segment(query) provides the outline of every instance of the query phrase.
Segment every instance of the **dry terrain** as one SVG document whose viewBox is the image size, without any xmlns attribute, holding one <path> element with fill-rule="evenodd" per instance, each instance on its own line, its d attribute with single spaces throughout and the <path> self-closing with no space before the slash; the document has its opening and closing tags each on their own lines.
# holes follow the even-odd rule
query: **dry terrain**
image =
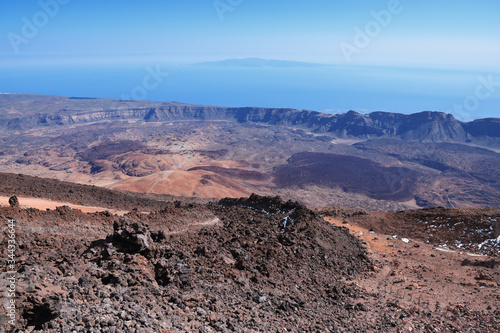
<svg viewBox="0 0 500 333">
<path fill-rule="evenodd" d="M 306 110 L 243 107 L 234 108 L 140 101 L 11 94 L 1 94 L 0 101 L 0 244 L 6 244 L 10 233 L 15 232 L 16 326 L 8 327 L 6 306 L 0 307 L 0 328 L 18 332 L 439 332 L 500 332 L 500 207 L 500 126 L 500 120 L 491 118 L 464 123 L 445 113 L 426 112 L 410 115 L 380 112 L 363 115 L 352 111 L 334 116 Z M 8 269 L 3 266 L 0 278 L 6 281 Z M 2 246 L 0 254 L 7 259 L 7 246 Z M 6 294 L 5 283 L 0 292 Z"/>
<path fill-rule="evenodd" d="M 484 207 L 500 205 L 500 189 L 498 185 L 500 155 L 489 150 L 459 145 L 411 143 L 412 156 L 402 155 L 407 147 L 396 140 L 355 143 L 322 135 L 307 134 L 303 130 L 277 126 L 249 125 L 221 121 L 213 122 L 180 122 L 164 124 L 108 122 L 75 126 L 32 130 L 18 134 L 4 133 L 0 162 L 0 171 L 15 172 L 135 192 L 213 198 L 246 196 L 253 192 L 264 194 L 278 193 L 284 197 L 300 201 L 309 205 L 347 205 L 384 211 L 407 209 L 415 206 Z M 396 149 L 400 155 L 387 148 L 392 146 L 403 145 Z M 425 160 L 421 160 L 419 149 L 427 155 Z M 406 202 L 415 200 L 413 205 Z"/>
<path fill-rule="evenodd" d="M 20 207 L 25 208 L 34 208 L 40 210 L 54 210 L 58 207 L 66 206 L 72 209 L 76 209 L 86 213 L 91 213 L 109 211 L 112 213 L 120 215 L 124 215 L 128 211 L 123 211 L 111 209 L 103 207 L 88 206 L 78 205 L 50 200 L 46 199 L 25 197 L 17 197 Z M 0 196 L 0 205 L 5 207 L 9 206 L 9 201 L 10 197 Z"/>
<path fill-rule="evenodd" d="M 365 243 L 371 257 L 377 262 L 372 269 L 377 272 L 369 278 L 356 281 L 355 284 L 372 293 L 373 301 L 389 302 L 394 301 L 396 306 L 404 309 L 419 308 L 432 309 L 443 313 L 455 311 L 454 307 L 466 307 L 481 312 L 487 311 L 497 307 L 500 303 L 500 262 L 499 256 L 500 243 L 496 243 L 495 251 L 493 256 L 489 256 L 467 251 L 454 250 L 416 239 L 374 232 L 367 228 L 338 219 L 326 218 L 328 222 L 338 226 L 344 226 Z"/>
<path fill-rule="evenodd" d="M 313 211 L 295 202 L 253 195 L 249 198 L 221 200 L 217 202 L 197 203 L 190 199 L 155 197 L 96 188 L 93 196 L 87 191 L 93 187 L 64 183 L 81 201 L 82 206 L 92 206 L 96 196 L 107 196 L 107 211 L 87 213 L 65 206 L 40 210 L 23 206 L 24 198 L 0 209 L 1 220 L 14 219 L 16 232 L 17 324 L 19 331 L 59 332 L 63 331 L 126 332 L 265 332 L 495 332 L 499 331 L 500 279 L 500 238 L 494 243 L 499 210 L 419 210 L 396 213 L 379 213 L 346 208 L 323 208 Z M 460 234 L 450 234 L 437 228 L 422 229 L 409 239 L 415 224 L 439 219 L 463 224 L 471 231 L 487 229 L 459 247 L 445 246 L 442 242 Z M 122 207 L 123 195 L 140 203 L 142 211 L 135 209 L 122 216 L 110 213 Z M 59 183 L 46 180 L 47 186 L 38 187 L 37 198 L 46 198 Z M 40 182 L 45 180 L 23 176 L 24 192 L 30 188 L 29 181 Z M 4 306 L 0 311 L 1 327 L 7 327 Z M 4 179 L 20 179 L 15 175 L 3 175 Z M 1 235 L 3 244 L 7 234 L 5 228 Z M 431 234 L 439 237 L 425 238 Z"/>
<path fill-rule="evenodd" d="M 378 112 L 368 115 L 351 112 L 340 115 L 330 115 L 304 110 L 253 108 L 231 108 L 191 105 L 172 102 L 162 103 L 121 100 L 7 94 L 0 96 L 0 172 L 11 172 L 135 192 L 205 198 L 239 197 L 257 193 L 264 195 L 275 194 L 313 206 L 347 206 L 382 211 L 397 211 L 411 208 L 437 206 L 470 208 L 500 206 L 500 136 L 500 122 L 496 119 L 479 120 L 469 123 L 461 123 L 450 115 L 434 112 L 407 115 Z"/>
</svg>

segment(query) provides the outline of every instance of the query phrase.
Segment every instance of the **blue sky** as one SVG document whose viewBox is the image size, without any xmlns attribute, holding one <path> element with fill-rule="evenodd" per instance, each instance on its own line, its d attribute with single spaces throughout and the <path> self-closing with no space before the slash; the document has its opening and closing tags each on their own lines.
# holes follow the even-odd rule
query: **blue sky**
<svg viewBox="0 0 500 333">
<path fill-rule="evenodd" d="M 23 16 L 33 23 L 35 15 L 42 10 L 38 1 L 10 1 L 0 13 L 1 29 L 0 55 L 4 58 L 9 57 L 16 63 L 48 57 L 71 57 L 79 61 L 96 61 L 119 56 L 131 59 L 158 58 L 168 61 L 197 61 L 244 57 L 274 58 L 340 64 L 346 61 L 340 47 L 341 43 L 353 44 L 356 27 L 362 31 L 374 18 L 371 13 L 387 10 L 391 1 L 353 1 L 345 2 L 326 0 L 309 1 L 287 0 L 220 0 L 227 10 L 220 17 L 213 0 L 188 1 L 66 0 L 58 10 L 28 43 L 19 45 L 17 55 L 8 37 L 10 32 L 22 36 Z M 498 36 L 500 29 L 500 2 L 495 0 L 466 1 L 462 0 L 419 1 L 401 0 L 398 7 L 402 10 L 390 16 L 390 23 L 371 39 L 370 44 L 350 59 L 357 65 L 382 65 L 499 70 L 500 40 Z M 48 4 L 56 0 L 41 0 Z"/>
<path fill-rule="evenodd" d="M 100 0 L 70 0 L 4 1 L 0 16 L 0 91 L 52 94 L 92 95 L 117 98 L 131 90 L 130 86 L 142 79 L 145 65 L 189 63 L 251 57 L 324 63 L 354 68 L 348 73 L 352 90 L 347 94 L 335 89 L 341 85 L 342 78 L 337 78 L 323 91 L 324 103 L 308 103 L 307 96 L 295 104 L 282 99 L 274 101 L 270 95 L 261 100 L 247 96 L 241 91 L 241 98 L 204 99 L 188 91 L 189 82 L 184 81 L 186 93 L 172 94 L 177 83 L 165 79 L 172 95 L 162 91 L 149 92 L 145 99 L 181 99 L 185 102 L 313 108 L 320 110 L 380 110 L 414 112 L 422 109 L 446 111 L 453 110 L 455 103 L 469 105 L 468 111 L 455 112 L 456 116 L 466 119 L 482 116 L 497 116 L 500 105 L 500 0 L 373 0 L 367 1 L 301 0 Z M 480 82 L 478 78 L 491 76 L 495 87 L 479 88 L 489 93 L 487 100 L 470 100 Z M 307 89 L 314 94 L 316 87 L 303 84 L 294 87 L 294 94 Z M 328 102 L 328 94 L 345 98 L 340 102 Z M 366 76 L 374 67 L 387 69 L 376 75 Z M 411 80 L 415 69 L 422 69 L 417 82 Z M 359 97 L 363 93 L 374 93 L 370 102 Z M 400 104 L 390 104 L 396 89 Z M 115 81 L 99 86 L 113 74 Z M 69 68 L 71 72 L 71 82 L 63 75 Z M 121 89 L 120 94 L 111 88 L 117 82 Z M 86 68 L 94 68 L 93 72 L 84 73 Z M 360 84 L 364 84 L 363 90 L 355 91 Z M 316 80 L 311 76 L 301 81 Z M 283 91 L 283 97 L 291 93 Z M 405 100 L 411 94 L 413 99 Z"/>
</svg>

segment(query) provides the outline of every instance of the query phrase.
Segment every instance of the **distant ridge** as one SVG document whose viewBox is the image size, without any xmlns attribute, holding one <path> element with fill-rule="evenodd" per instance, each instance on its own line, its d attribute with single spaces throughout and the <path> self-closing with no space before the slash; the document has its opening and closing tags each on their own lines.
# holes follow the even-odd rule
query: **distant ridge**
<svg viewBox="0 0 500 333">
<path fill-rule="evenodd" d="M 230 59 L 219 61 L 197 63 L 193 65 L 207 66 L 228 67 L 239 67 L 276 68 L 305 67 L 323 67 L 331 65 L 323 64 L 296 61 L 284 60 L 276 60 L 257 58 L 244 58 L 240 59 Z"/>
<path fill-rule="evenodd" d="M 342 114 L 326 114 L 315 111 L 280 108 L 240 107 L 226 107 L 195 105 L 172 102 L 159 102 L 112 99 L 100 99 L 18 94 L 1 94 L 0 99 L 0 130 L 22 130 L 45 126 L 66 125 L 107 120 L 134 119 L 150 122 L 160 122 L 178 120 L 221 120 L 301 127 L 311 132 L 328 134 L 340 138 L 396 138 L 426 142 L 440 142 L 469 143 L 496 148 L 500 147 L 500 118 L 479 119 L 465 123 L 458 120 L 452 115 L 440 112 L 426 111 L 409 115 L 405 114 L 385 112 L 373 112 L 365 115 L 352 111 Z"/>
</svg>

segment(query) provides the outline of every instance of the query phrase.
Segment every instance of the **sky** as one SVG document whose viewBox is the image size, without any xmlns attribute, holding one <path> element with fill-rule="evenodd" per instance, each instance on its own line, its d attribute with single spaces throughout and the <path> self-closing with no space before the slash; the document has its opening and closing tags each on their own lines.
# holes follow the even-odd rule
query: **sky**
<svg viewBox="0 0 500 333">
<path fill-rule="evenodd" d="M 42 68 L 53 65 L 85 66 L 124 63 L 152 63 L 156 62 L 187 63 L 251 57 L 302 61 L 351 66 L 376 66 L 468 71 L 482 75 L 493 74 L 500 82 L 500 0 L 387 0 L 383 1 L 281 0 L 145 0 L 141 1 L 121 0 L 69 0 L 11 1 L 1 0 L 0 23 L 0 68 Z"/>
</svg>

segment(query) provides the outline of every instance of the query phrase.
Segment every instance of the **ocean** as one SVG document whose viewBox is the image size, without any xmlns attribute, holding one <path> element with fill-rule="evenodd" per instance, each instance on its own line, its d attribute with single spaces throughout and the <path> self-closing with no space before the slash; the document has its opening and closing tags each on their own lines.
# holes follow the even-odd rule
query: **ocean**
<svg viewBox="0 0 500 333">
<path fill-rule="evenodd" d="M 363 113 L 378 111 L 409 113 L 424 111 L 439 111 L 452 113 L 461 120 L 468 120 L 487 117 L 498 117 L 500 108 L 500 84 L 485 86 L 485 81 L 500 82 L 500 73 L 377 67 L 364 67 L 327 65 L 321 66 L 232 66 L 213 64 L 182 65 L 159 63 L 135 63 L 85 66 L 64 65 L 36 66 L 0 66 L 0 92 L 12 92 L 85 97 L 130 98 L 160 101 L 175 101 L 196 104 L 224 106 L 284 107 L 320 111 L 330 113 L 342 113 L 353 110 Z"/>
</svg>

